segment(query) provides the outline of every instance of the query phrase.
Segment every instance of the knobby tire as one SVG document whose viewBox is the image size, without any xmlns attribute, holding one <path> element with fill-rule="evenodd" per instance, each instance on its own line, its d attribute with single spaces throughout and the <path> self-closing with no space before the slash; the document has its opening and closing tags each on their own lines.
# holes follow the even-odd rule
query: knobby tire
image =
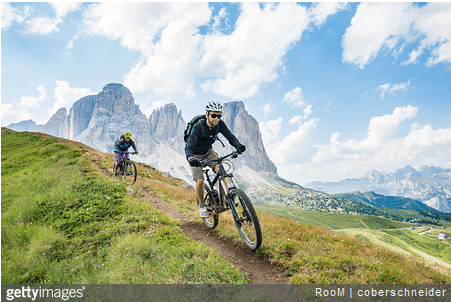
<svg viewBox="0 0 451 302">
<path fill-rule="evenodd" d="M 128 161 L 126 164 L 126 168 L 123 172 L 124 180 L 126 183 L 131 185 L 134 184 L 137 178 L 137 171 L 135 163 L 132 161 Z M 129 176 L 128 172 L 130 172 L 131 170 L 131 174 Z"/>
<path fill-rule="evenodd" d="M 255 211 L 253 206 L 246 194 L 242 191 L 235 188 L 230 190 L 230 200 L 236 204 L 237 198 L 239 202 L 239 206 L 235 208 L 241 221 L 235 221 L 236 226 L 240 235 L 246 244 L 250 249 L 254 250 L 259 248 L 262 242 L 262 234 L 261 229 L 258 218 Z"/>
</svg>

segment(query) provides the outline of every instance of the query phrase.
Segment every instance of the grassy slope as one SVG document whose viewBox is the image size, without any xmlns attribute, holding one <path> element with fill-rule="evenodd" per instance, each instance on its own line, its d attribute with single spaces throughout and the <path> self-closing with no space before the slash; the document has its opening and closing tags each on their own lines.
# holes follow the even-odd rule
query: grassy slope
<svg viewBox="0 0 451 302">
<path fill-rule="evenodd" d="M 209 249 L 185 237 L 175 221 L 125 192 L 125 188 L 95 172 L 91 167 L 87 156 L 82 156 L 81 144 L 74 143 L 70 146 L 55 139 L 27 133 L 15 133 L 2 129 L 2 283 L 221 283 L 239 283 L 247 281 L 246 276 L 241 274 Z M 264 255 L 281 266 L 291 278 L 291 283 L 393 283 L 402 284 L 451 283 L 450 274 L 441 273 L 427 266 L 416 258 L 399 254 L 366 241 L 288 219 L 258 211 L 264 238 L 262 247 L 257 251 L 257 255 Z M 152 179 L 145 184 L 153 193 L 194 219 L 200 221 L 193 202 L 195 196 L 181 187 L 181 181 L 165 179 L 158 171 L 152 171 Z M 229 214 L 221 214 L 218 232 L 241 241 Z M 97 164 L 107 168 L 111 166 L 112 156 L 103 156 Z M 139 165 L 140 172 L 151 167 L 144 165 Z"/>
<path fill-rule="evenodd" d="M 413 224 L 405 223 L 370 215 L 357 215 L 345 214 L 331 213 L 309 212 L 294 208 L 271 206 L 257 206 L 257 208 L 265 212 L 276 214 L 299 222 L 331 229 L 335 230 L 356 228 L 361 229 L 386 229 L 405 228 L 413 226 Z"/>
<path fill-rule="evenodd" d="M 308 212 L 293 208 L 270 206 L 258 206 L 257 208 L 265 212 L 279 215 L 299 222 L 340 231 L 346 231 L 349 235 L 356 236 L 364 240 L 368 239 L 373 242 L 381 243 L 385 246 L 389 247 L 394 250 L 403 251 L 413 255 L 417 255 L 416 250 L 426 253 L 443 261 L 451 265 L 451 247 L 447 239 L 443 242 L 439 241 L 437 237 L 419 235 L 418 232 L 410 229 L 412 227 L 418 227 L 417 225 L 395 221 L 384 218 L 368 215 L 357 215 L 324 213 Z M 435 230 L 429 233 L 437 235 L 441 230 Z M 444 231 L 450 233 L 445 227 Z"/>
<path fill-rule="evenodd" d="M 54 138 L 32 133 L 16 133 L 2 129 L 2 284 L 42 283 L 246 283 L 248 278 L 222 259 L 209 248 L 190 239 L 180 229 L 177 222 L 125 192 L 125 187 L 97 173 L 83 155 L 86 151 L 78 143 L 66 144 Z"/>
</svg>

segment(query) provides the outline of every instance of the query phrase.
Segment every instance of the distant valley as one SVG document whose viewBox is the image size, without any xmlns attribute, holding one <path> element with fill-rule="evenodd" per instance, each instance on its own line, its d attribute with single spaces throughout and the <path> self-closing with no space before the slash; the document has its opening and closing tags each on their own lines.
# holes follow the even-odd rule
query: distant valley
<svg viewBox="0 0 451 302">
<path fill-rule="evenodd" d="M 333 194 L 345 193 L 358 191 L 363 192 L 373 191 L 375 193 L 387 196 L 396 196 L 418 200 L 430 207 L 446 213 L 451 213 L 451 169 L 447 169 L 431 166 L 432 167 L 424 166 L 417 170 L 410 166 L 406 166 L 405 168 L 399 169 L 393 173 L 387 173 L 374 170 L 367 173 L 364 177 L 358 178 L 348 179 L 338 182 L 314 182 L 306 184 L 305 186 L 313 189 Z"/>
</svg>

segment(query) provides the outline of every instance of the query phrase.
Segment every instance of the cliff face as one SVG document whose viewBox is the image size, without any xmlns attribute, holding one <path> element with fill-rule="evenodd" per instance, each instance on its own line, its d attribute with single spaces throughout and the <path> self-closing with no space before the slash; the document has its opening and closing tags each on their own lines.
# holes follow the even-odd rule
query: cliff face
<svg viewBox="0 0 451 302">
<path fill-rule="evenodd" d="M 232 132 L 236 135 L 240 142 L 246 146 L 246 151 L 241 158 L 246 165 L 256 171 L 264 171 L 277 174 L 277 169 L 267 155 L 264 147 L 262 138 L 257 121 L 246 111 L 242 102 L 232 102 L 224 104 L 223 120 Z M 229 146 L 228 151 L 233 150 Z"/>
<path fill-rule="evenodd" d="M 66 108 L 59 109 L 45 125 L 37 125 L 32 120 L 9 125 L 8 128 L 19 131 L 38 131 L 81 142 L 101 151 L 106 152 L 113 152 L 115 140 L 127 130 L 132 131 L 133 139 L 137 142 L 139 153 L 138 159 L 152 165 L 158 169 L 169 172 L 175 176 L 190 181 L 191 173 L 184 154 L 185 144 L 183 138 L 183 132 L 187 126 L 181 113 L 174 104 L 168 104 L 152 113 L 148 118 L 144 115 L 136 104 L 130 90 L 120 84 L 111 83 L 105 86 L 99 94 L 84 97 L 74 103 L 73 107 L 68 112 Z M 246 111 L 242 102 L 225 103 L 224 120 L 230 129 L 247 148 L 237 165 L 245 165 L 256 171 L 264 171 L 276 174 L 277 170 L 266 154 L 261 137 L 257 121 Z M 234 149 L 229 146 L 225 149 L 219 145 L 214 148 L 223 154 Z"/>
<path fill-rule="evenodd" d="M 170 145 L 171 149 L 179 153 L 184 153 L 184 147 L 183 132 L 187 126 L 183 119 L 181 111 L 178 111 L 176 106 L 173 104 L 168 104 L 163 107 L 153 111 L 149 118 L 150 123 L 149 134 L 155 148 L 159 143 L 164 143 Z"/>
</svg>

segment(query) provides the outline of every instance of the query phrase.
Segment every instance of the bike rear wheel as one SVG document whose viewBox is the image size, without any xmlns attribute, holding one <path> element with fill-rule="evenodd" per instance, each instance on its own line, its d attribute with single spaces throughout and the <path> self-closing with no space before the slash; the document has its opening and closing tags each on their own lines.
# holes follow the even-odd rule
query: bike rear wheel
<svg viewBox="0 0 451 302">
<path fill-rule="evenodd" d="M 218 217 L 218 213 L 215 212 L 217 211 L 213 211 L 209 217 L 205 218 L 203 218 L 204 222 L 209 229 L 213 229 L 217 227 L 219 219 Z M 207 210 L 209 207 L 214 209 L 215 201 L 212 193 L 208 194 L 205 200 L 207 207 Z M 210 188 L 208 184 L 204 182 L 204 189 L 206 192 L 210 192 Z"/>
<path fill-rule="evenodd" d="M 137 171 L 135 163 L 131 161 L 127 161 L 126 166 L 126 170 L 125 168 L 123 172 L 124 180 L 126 183 L 131 185 L 132 184 L 136 181 L 137 177 Z"/>
<path fill-rule="evenodd" d="M 235 206 L 238 216 L 238 220 L 235 221 L 236 226 L 240 235 L 248 247 L 254 250 L 260 247 L 262 240 L 262 234 L 259 222 L 256 213 L 252 204 L 246 194 L 242 191 L 235 188 L 230 190 L 229 197 L 230 195 L 230 201 L 234 204 L 230 206 L 239 205 Z"/>
</svg>

